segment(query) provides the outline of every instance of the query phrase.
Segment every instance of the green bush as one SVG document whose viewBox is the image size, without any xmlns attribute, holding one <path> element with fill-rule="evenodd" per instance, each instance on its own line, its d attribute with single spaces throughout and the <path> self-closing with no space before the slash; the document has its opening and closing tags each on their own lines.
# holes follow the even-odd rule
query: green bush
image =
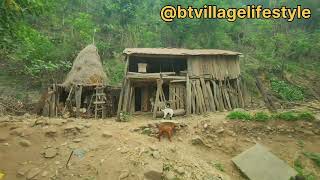
<svg viewBox="0 0 320 180">
<path fill-rule="evenodd" d="M 293 101 L 302 100 L 304 99 L 304 95 L 303 91 L 299 87 L 292 85 L 288 84 L 284 81 L 279 80 L 275 79 L 271 79 L 271 86 L 272 90 L 280 95 L 282 99 L 289 101 Z"/>
<path fill-rule="evenodd" d="M 303 165 L 300 159 L 301 158 L 299 158 L 295 160 L 294 163 L 294 169 L 297 171 L 298 175 L 303 177 L 307 180 L 316 180 L 316 178 L 314 174 L 305 170 Z"/>
<path fill-rule="evenodd" d="M 263 112 L 257 112 L 254 116 L 253 118 L 255 119 L 253 120 L 265 122 L 266 121 L 270 120 L 270 117 L 267 113 Z"/>
<path fill-rule="evenodd" d="M 314 161 L 319 168 L 320 166 L 320 153 L 306 152 L 304 152 L 304 155 Z"/>
<path fill-rule="evenodd" d="M 235 111 L 231 112 L 226 116 L 230 119 L 234 119 L 239 120 L 239 119 L 242 120 L 251 120 L 254 118 L 247 112 L 238 111 Z"/>
<path fill-rule="evenodd" d="M 130 114 L 127 112 L 120 112 L 120 122 L 129 122 L 130 120 Z"/>
<path fill-rule="evenodd" d="M 274 119 L 278 119 L 288 121 L 295 121 L 299 119 L 297 114 L 291 111 L 287 111 L 289 112 L 284 112 L 278 113 L 274 115 L 273 116 Z"/>
<path fill-rule="evenodd" d="M 301 120 L 304 120 L 311 121 L 315 120 L 315 116 L 310 112 L 305 111 L 307 112 L 302 112 L 298 114 L 298 118 Z"/>
<path fill-rule="evenodd" d="M 314 115 L 310 112 L 306 111 L 300 112 L 286 111 L 288 112 L 284 112 L 278 113 L 273 115 L 273 119 L 278 119 L 282 120 L 291 121 L 304 120 L 311 121 L 315 119 Z"/>
</svg>

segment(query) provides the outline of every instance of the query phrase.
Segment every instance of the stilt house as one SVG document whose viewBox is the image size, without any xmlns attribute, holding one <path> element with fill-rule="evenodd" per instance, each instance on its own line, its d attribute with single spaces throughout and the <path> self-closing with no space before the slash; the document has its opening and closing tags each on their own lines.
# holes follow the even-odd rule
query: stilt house
<svg viewBox="0 0 320 180">
<path fill-rule="evenodd" d="M 192 114 L 201 114 L 207 112 L 211 112 L 229 110 L 244 106 L 244 104 L 240 74 L 240 67 L 239 56 L 242 53 L 223 50 L 207 49 L 196 49 L 154 48 L 128 48 L 123 51 L 126 61 L 125 75 L 123 81 L 123 87 L 120 95 L 118 107 L 118 119 L 121 113 L 148 112 L 152 112 L 154 118 L 161 115 L 161 109 L 168 106 L 173 109 L 176 115 Z"/>
</svg>

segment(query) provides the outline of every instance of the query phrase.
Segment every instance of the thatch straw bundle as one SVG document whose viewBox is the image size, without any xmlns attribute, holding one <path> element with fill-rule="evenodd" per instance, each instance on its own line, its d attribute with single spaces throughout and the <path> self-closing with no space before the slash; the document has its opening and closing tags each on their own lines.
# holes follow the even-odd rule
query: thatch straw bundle
<svg viewBox="0 0 320 180">
<path fill-rule="evenodd" d="M 102 63 L 96 47 L 93 45 L 89 45 L 83 49 L 78 55 L 76 59 L 74 60 L 72 69 L 71 70 L 68 74 L 63 86 L 68 87 L 69 87 L 73 85 L 105 85 L 107 82 L 107 77 L 103 69 Z"/>
</svg>

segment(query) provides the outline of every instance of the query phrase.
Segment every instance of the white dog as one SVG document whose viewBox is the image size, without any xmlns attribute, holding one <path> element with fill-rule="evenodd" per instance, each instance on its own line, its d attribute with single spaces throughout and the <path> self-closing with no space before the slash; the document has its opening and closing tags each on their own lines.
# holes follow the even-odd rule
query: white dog
<svg viewBox="0 0 320 180">
<path fill-rule="evenodd" d="M 165 119 L 168 113 L 170 116 L 170 121 L 172 118 L 174 113 L 173 109 L 165 107 L 165 109 L 160 110 L 164 112 L 163 120 L 164 119 Z"/>
</svg>

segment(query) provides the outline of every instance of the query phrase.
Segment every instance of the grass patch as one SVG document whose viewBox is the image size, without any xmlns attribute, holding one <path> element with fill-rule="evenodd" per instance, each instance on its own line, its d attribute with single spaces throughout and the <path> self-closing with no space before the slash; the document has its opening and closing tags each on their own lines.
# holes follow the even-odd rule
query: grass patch
<svg viewBox="0 0 320 180">
<path fill-rule="evenodd" d="M 253 119 L 252 115 L 250 113 L 241 111 L 232 111 L 234 112 L 230 112 L 227 116 L 229 119 L 236 120 L 248 120 L 248 121 Z"/>
<path fill-rule="evenodd" d="M 249 112 L 241 111 L 233 111 L 228 114 L 227 117 L 228 118 L 232 120 L 239 120 L 254 121 L 265 122 L 271 120 L 278 120 L 293 121 L 302 120 L 307 121 L 311 121 L 315 120 L 315 115 L 314 117 L 313 113 L 306 111 L 299 112 L 291 111 L 276 113 L 269 115 L 268 113 L 261 111 L 262 112 L 257 112 L 253 115 L 252 116 Z"/>
<path fill-rule="evenodd" d="M 305 111 L 301 112 L 287 111 L 288 112 L 284 112 L 278 113 L 273 115 L 273 119 L 278 119 L 288 121 L 294 121 L 301 120 L 312 121 L 316 118 L 315 117 L 311 112 Z"/>
<path fill-rule="evenodd" d="M 298 114 L 298 118 L 302 120 L 312 121 L 315 120 L 315 116 L 310 112 L 306 111 L 305 112 L 301 112 Z"/>
<path fill-rule="evenodd" d="M 320 153 L 306 152 L 304 152 L 304 155 L 310 159 L 314 161 L 317 166 L 320 167 Z"/>
<path fill-rule="evenodd" d="M 253 119 L 257 121 L 265 122 L 269 120 L 270 120 L 270 116 L 265 112 L 258 112 L 254 115 Z"/>
<path fill-rule="evenodd" d="M 222 172 L 226 172 L 225 171 L 223 164 L 214 162 L 213 160 L 211 163 L 211 164 L 213 167 Z"/>
<path fill-rule="evenodd" d="M 298 173 L 298 175 L 304 177 L 305 179 L 306 180 L 316 180 L 316 176 L 312 173 L 306 170 L 305 169 L 300 159 L 301 158 L 299 158 L 295 160 L 294 163 L 294 168 Z"/>
<path fill-rule="evenodd" d="M 287 111 L 289 112 L 283 112 L 274 114 L 273 117 L 274 119 L 278 119 L 288 121 L 295 121 L 299 119 L 297 114 L 291 111 Z"/>
</svg>

